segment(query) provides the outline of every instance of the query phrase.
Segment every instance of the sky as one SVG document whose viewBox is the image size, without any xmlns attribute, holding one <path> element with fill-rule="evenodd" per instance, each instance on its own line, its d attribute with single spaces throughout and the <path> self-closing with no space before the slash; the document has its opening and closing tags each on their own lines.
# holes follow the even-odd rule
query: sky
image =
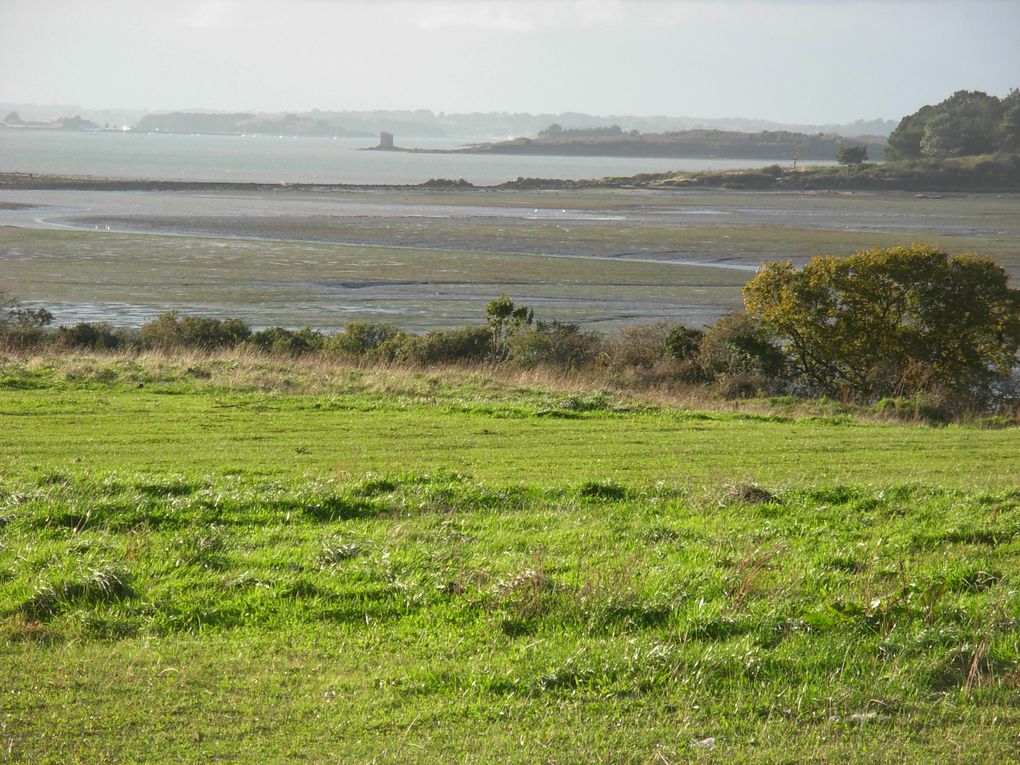
<svg viewBox="0 0 1020 765">
<path fill-rule="evenodd" d="M 965 88 L 1002 96 L 1020 85 L 1020 0 L 588 0 L 32 0 L 0 0 L 0 103 L 79 104 L 91 108 L 204 109 L 262 111 L 365 109 L 426 109 L 449 112 L 488 111 L 737 117 L 815 124 L 901 116 Z"/>
</svg>

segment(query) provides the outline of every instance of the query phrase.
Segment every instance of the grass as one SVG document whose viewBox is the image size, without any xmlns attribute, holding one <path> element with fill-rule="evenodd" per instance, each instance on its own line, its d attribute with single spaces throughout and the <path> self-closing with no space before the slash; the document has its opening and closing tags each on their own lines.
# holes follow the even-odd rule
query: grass
<svg viewBox="0 0 1020 765">
<path fill-rule="evenodd" d="M 1014 431 L 891 425 L 848 418 L 693 410 L 627 400 L 560 381 L 528 384 L 472 373 L 282 367 L 230 359 L 84 357 L 6 362 L 0 393 L 0 759 L 14 762 L 176 761 L 513 762 L 1004 762 L 1017 757 L 1020 722 L 1020 492 Z M 292 375 L 293 390 L 256 385 Z M 212 374 L 188 375 L 200 363 Z"/>
<path fill-rule="evenodd" d="M 786 482 L 817 474 L 833 481 L 937 481 L 955 487 L 1009 487 L 1018 467 L 1013 429 L 900 427 L 857 420 L 832 403 L 785 410 L 785 402 L 734 402 L 653 394 L 646 398 L 614 393 L 568 377 L 544 379 L 540 372 L 500 376 L 483 372 L 364 369 L 318 360 L 283 362 L 240 354 L 130 357 L 81 354 L 67 357 L 42 356 L 0 367 L 0 418 L 0 469 L 35 474 L 59 468 L 176 471 L 183 454 L 194 469 L 210 473 L 237 470 L 273 477 L 309 474 L 341 478 L 375 472 L 454 470 L 496 482 L 607 479 L 643 484 L 665 481 L 709 485 L 738 481 Z"/>
</svg>

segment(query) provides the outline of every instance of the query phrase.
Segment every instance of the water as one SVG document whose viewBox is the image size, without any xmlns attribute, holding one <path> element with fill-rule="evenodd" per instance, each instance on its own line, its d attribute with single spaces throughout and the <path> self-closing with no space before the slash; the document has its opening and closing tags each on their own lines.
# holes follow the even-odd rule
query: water
<svg viewBox="0 0 1020 765">
<path fill-rule="evenodd" d="M 88 133 L 0 129 L 0 171 L 140 180 L 217 181 L 281 183 L 418 184 L 433 178 L 463 178 L 477 185 L 492 185 L 522 177 L 582 179 L 673 171 L 725 170 L 773 165 L 775 160 L 518 156 L 496 155 L 418 154 L 358 151 L 375 143 L 374 139 L 303 137 L 174 135 L 102 132 Z M 422 148 L 455 148 L 464 144 L 460 139 L 408 138 L 397 136 L 398 145 Z"/>
</svg>

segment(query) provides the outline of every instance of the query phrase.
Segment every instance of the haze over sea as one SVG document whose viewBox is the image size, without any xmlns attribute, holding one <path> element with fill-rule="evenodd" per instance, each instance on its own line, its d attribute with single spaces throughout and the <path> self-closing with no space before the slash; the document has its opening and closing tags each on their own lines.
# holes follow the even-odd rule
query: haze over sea
<svg viewBox="0 0 1020 765">
<path fill-rule="evenodd" d="M 283 183 L 418 184 L 433 178 L 464 179 L 478 185 L 492 185 L 522 177 L 580 179 L 682 170 L 721 170 L 768 166 L 775 160 L 525 156 L 461 154 L 424 154 L 359 151 L 376 143 L 371 138 L 351 138 L 191 135 L 101 132 L 95 133 L 31 130 L 0 130 L 0 171 L 140 180 Z M 397 137 L 398 146 L 449 150 L 465 145 L 465 139 Z"/>
</svg>

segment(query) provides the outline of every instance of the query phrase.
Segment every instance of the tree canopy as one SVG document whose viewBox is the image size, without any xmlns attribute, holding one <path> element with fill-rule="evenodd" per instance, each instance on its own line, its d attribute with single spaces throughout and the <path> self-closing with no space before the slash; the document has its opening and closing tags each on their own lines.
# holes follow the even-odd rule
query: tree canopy
<svg viewBox="0 0 1020 765">
<path fill-rule="evenodd" d="M 868 160 L 868 151 L 866 145 L 856 144 L 848 144 L 841 147 L 837 150 L 836 157 L 837 161 L 841 164 L 847 165 L 849 167 L 859 165 Z"/>
<path fill-rule="evenodd" d="M 990 259 L 969 255 L 951 255 L 928 246 L 919 245 L 862 251 L 848 257 L 817 257 L 798 270 L 791 262 L 768 263 L 744 289 L 746 311 L 780 339 L 796 373 L 815 389 L 856 398 L 908 394 L 938 389 L 979 397 L 1012 372 L 1020 344 L 1020 290 L 1009 287 L 1007 273 Z"/>
<path fill-rule="evenodd" d="M 487 308 L 487 323 L 491 332 L 491 338 L 492 352 L 496 358 L 505 358 L 508 352 L 508 342 L 522 327 L 531 325 L 534 319 L 534 310 L 525 306 L 516 306 L 510 297 L 500 293 L 498 297 L 488 303 Z"/>
<path fill-rule="evenodd" d="M 937 105 L 926 105 L 913 114 L 905 116 L 889 137 L 887 157 L 894 160 L 913 159 L 937 159 L 993 153 L 1000 150 L 1015 150 L 1020 147 L 1020 91 L 1015 90 L 1003 99 L 978 91 L 966 91 L 960 90 Z"/>
</svg>

